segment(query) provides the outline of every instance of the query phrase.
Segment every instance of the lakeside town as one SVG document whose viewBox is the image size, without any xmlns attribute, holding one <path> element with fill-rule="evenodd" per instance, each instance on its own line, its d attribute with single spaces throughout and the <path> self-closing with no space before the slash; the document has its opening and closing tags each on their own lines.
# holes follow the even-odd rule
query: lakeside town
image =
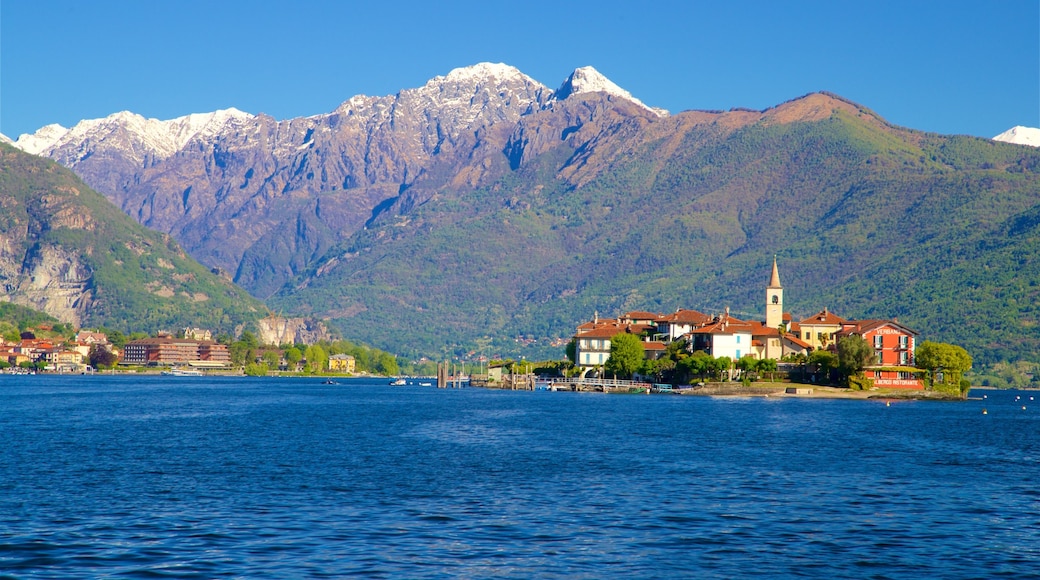
<svg viewBox="0 0 1040 580">
<path fill-rule="evenodd" d="M 728 308 L 716 315 L 683 308 L 669 314 L 633 310 L 616 318 L 594 318 L 578 326 L 567 350 L 571 365 L 559 364 L 549 370 L 568 380 L 554 383 L 579 390 L 590 385 L 605 385 L 608 378 L 616 385 L 647 384 L 680 388 L 740 380 L 745 386 L 768 375 L 770 381 L 849 387 L 855 390 L 895 389 L 912 391 L 945 390 L 964 397 L 970 385 L 962 376 L 971 366 L 971 358 L 961 347 L 920 341 L 920 333 L 893 319 L 846 320 L 826 308 L 800 321 L 784 310 L 784 291 L 775 257 L 765 290 L 765 320 L 742 320 L 731 315 Z M 186 327 L 177 333 L 159 332 L 154 336 L 126 335 L 81 329 L 70 341 L 23 332 L 18 341 L 0 341 L 0 368 L 7 372 L 48 372 L 85 375 L 100 369 L 129 369 L 187 375 L 242 374 L 257 376 L 286 373 L 399 375 L 396 357 L 345 342 L 307 345 L 262 345 L 250 331 L 233 341 L 202 328 Z M 547 367 L 512 361 L 488 361 L 487 372 L 473 373 L 473 384 L 492 387 L 536 388 L 535 373 L 545 374 Z M 445 363 L 437 366 L 437 376 L 447 375 Z M 348 350 L 366 359 L 362 365 Z"/>
<path fill-rule="evenodd" d="M 572 359 L 582 377 L 624 374 L 649 382 L 670 375 L 674 384 L 675 368 L 685 361 L 687 374 L 711 375 L 715 380 L 730 381 L 741 377 L 746 384 L 752 376 L 780 371 L 790 379 L 796 377 L 804 382 L 827 384 L 838 383 L 861 390 L 898 389 L 921 391 L 930 388 L 949 389 L 964 397 L 970 387 L 962 375 L 971 368 L 971 357 L 959 346 L 928 342 L 919 343 L 920 333 L 893 319 L 847 320 L 825 308 L 813 315 L 797 321 L 784 308 L 784 292 L 775 257 L 765 290 L 765 320 L 744 320 L 731 316 L 727 307 L 721 314 L 709 314 L 682 308 L 671 314 L 635 311 L 610 319 L 595 318 L 579 326 L 572 342 Z M 618 355 L 618 342 L 628 342 L 644 360 L 625 368 L 610 357 Z M 924 349 L 919 361 L 918 346 Z"/>
</svg>

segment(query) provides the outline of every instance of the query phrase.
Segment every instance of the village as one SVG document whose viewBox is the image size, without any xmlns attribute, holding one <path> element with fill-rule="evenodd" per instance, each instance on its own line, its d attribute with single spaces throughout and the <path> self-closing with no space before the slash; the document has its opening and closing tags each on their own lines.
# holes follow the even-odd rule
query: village
<svg viewBox="0 0 1040 580">
<path fill-rule="evenodd" d="M 918 333 L 895 320 L 847 320 L 825 309 L 798 322 L 783 310 L 784 296 L 775 257 L 765 292 L 765 321 L 741 320 L 730 315 L 728 307 L 722 314 L 710 315 L 694 310 L 680 309 L 670 314 L 635 311 L 626 313 L 614 319 L 603 319 L 598 316 L 578 327 L 574 339 L 574 362 L 583 377 L 601 374 L 611 354 L 612 338 L 624 333 L 640 337 L 645 359 L 654 360 L 663 356 L 672 343 L 683 339 L 688 353 L 701 352 L 717 359 L 724 357 L 735 363 L 744 359 L 782 361 L 802 360 L 815 351 L 834 351 L 839 340 L 848 336 L 860 336 L 873 347 L 874 357 L 863 373 L 877 388 L 925 389 L 925 383 L 920 371 L 914 367 Z M 728 370 L 730 379 L 735 369 Z"/>
<path fill-rule="evenodd" d="M 102 367 L 146 367 L 198 371 L 230 371 L 235 367 L 229 345 L 214 340 L 210 330 L 187 327 L 176 336 L 172 333 L 159 331 L 156 336 L 127 341 L 122 347 L 113 344 L 106 333 L 81 329 L 71 340 L 65 341 L 53 338 L 36 338 L 31 331 L 24 333 L 19 341 L 0 340 L 0 366 L 6 373 L 49 372 L 64 374 L 89 374 Z M 356 358 L 348 354 L 334 354 L 322 361 L 322 371 L 351 374 L 356 370 Z M 271 363 L 279 371 L 300 372 L 309 361 L 283 354 Z"/>
</svg>

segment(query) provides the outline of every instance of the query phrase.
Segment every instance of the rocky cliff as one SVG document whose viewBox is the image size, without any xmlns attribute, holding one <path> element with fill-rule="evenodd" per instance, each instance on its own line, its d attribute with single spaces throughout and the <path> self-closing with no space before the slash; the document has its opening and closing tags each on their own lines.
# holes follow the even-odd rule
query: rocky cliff
<svg viewBox="0 0 1040 580">
<path fill-rule="evenodd" d="M 140 226 L 70 172 L 53 161 L 27 154 L 8 145 L 0 145 L 0 300 L 28 306 L 75 325 L 104 325 L 125 330 L 145 331 L 203 324 L 216 330 L 231 330 L 259 318 L 266 309 L 258 301 L 189 257 L 168 235 L 158 234 Z"/>
</svg>

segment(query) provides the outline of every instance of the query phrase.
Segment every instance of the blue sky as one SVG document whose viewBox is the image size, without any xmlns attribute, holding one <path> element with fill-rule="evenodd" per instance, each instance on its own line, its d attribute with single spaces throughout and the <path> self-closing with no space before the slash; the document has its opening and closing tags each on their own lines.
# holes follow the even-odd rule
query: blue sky
<svg viewBox="0 0 1040 580">
<path fill-rule="evenodd" d="M 126 109 L 159 120 L 231 107 L 281 118 L 325 113 L 355 94 L 379 96 L 422 85 L 428 79 L 477 62 L 504 62 L 555 89 L 574 68 L 590 65 L 647 104 L 676 112 L 689 109 L 765 108 L 814 91 L 828 90 L 868 107 L 895 124 L 934 132 L 991 137 L 1017 124 L 1040 128 L 1040 3 L 1036 0 L 962 1 L 909 0 L 843 1 L 632 1 L 594 0 L 508 3 L 484 0 L 365 2 L 322 0 L 267 1 L 0 0 L 0 131 L 13 138 L 52 122 L 66 126 Z"/>
</svg>

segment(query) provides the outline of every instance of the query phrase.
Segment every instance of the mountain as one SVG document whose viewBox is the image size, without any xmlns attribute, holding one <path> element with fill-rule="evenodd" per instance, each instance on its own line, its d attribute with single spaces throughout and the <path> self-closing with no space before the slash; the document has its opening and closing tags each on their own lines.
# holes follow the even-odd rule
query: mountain
<svg viewBox="0 0 1040 580">
<path fill-rule="evenodd" d="M 139 222 L 151 228 L 171 234 L 198 260 L 233 274 L 233 279 L 259 297 L 269 296 L 333 245 L 356 231 L 407 188 L 434 188 L 449 176 L 477 182 L 499 152 L 487 147 L 502 138 L 489 138 L 488 133 L 509 131 L 522 115 L 543 105 L 552 92 L 515 69 L 504 65 L 480 64 L 431 79 L 425 86 L 385 97 L 354 96 L 331 113 L 283 121 L 231 111 L 208 120 L 203 126 L 212 130 L 178 130 L 174 139 L 169 133 L 183 126 L 199 127 L 183 118 L 163 122 L 121 113 L 100 120 L 84 121 L 68 131 L 52 126 L 19 138 L 16 145 L 52 158 L 73 170 Z"/>
<path fill-rule="evenodd" d="M 994 137 L 993 140 L 1011 143 L 1028 145 L 1036 147 L 1040 147 L 1040 129 L 1021 126 L 1016 126 Z"/>
<path fill-rule="evenodd" d="M 355 96 L 327 115 L 278 121 L 264 115 L 228 115 L 209 130 L 191 134 L 175 152 L 151 146 L 161 138 L 120 116 L 94 123 L 94 141 L 54 137 L 40 153 L 63 161 L 137 220 L 175 237 L 196 259 L 227 272 L 279 312 L 325 318 L 345 335 L 401 354 L 429 354 L 485 347 L 509 354 L 560 355 L 547 340 L 569 337 L 578 321 L 633 309 L 670 311 L 680 306 L 761 318 L 762 291 L 773 255 L 778 255 L 791 309 L 798 319 L 827 307 L 847 318 L 896 317 L 928 338 L 966 345 L 978 362 L 1036 357 L 1040 349 L 1038 206 L 1040 151 L 985 139 L 931 134 L 892 125 L 862 106 L 826 92 L 808 95 L 766 110 L 688 111 L 672 114 L 647 106 L 591 68 L 576 69 L 555 92 L 507 65 L 479 64 L 386 97 Z"/>
<path fill-rule="evenodd" d="M 217 331 L 229 331 L 260 318 L 267 311 L 259 301 L 189 257 L 170 236 L 153 232 L 139 225 L 69 171 L 56 163 L 21 151 L 9 145 L 0 145 L 0 288 L 0 300 L 30 307 L 77 326 L 105 326 L 124 330 L 145 331 L 202 325 Z"/>
<path fill-rule="evenodd" d="M 482 344 L 482 337 L 569 337 L 576 322 L 635 309 L 669 312 L 682 306 L 760 319 L 772 256 L 779 255 L 790 310 L 800 319 L 826 307 L 848 318 L 896 317 L 928 339 L 965 344 L 979 362 L 1036 357 L 1040 349 L 1040 197 L 1040 152 L 984 139 L 936 135 L 895 127 L 861 106 L 830 94 L 812 94 L 765 111 L 685 112 L 663 118 L 606 94 L 564 100 L 520 120 L 503 149 L 512 169 L 497 180 L 475 188 L 449 186 L 391 219 L 376 222 L 327 254 L 312 270 L 271 302 L 333 319 L 346 332 L 377 344 L 429 351 L 439 345 Z"/>
</svg>

